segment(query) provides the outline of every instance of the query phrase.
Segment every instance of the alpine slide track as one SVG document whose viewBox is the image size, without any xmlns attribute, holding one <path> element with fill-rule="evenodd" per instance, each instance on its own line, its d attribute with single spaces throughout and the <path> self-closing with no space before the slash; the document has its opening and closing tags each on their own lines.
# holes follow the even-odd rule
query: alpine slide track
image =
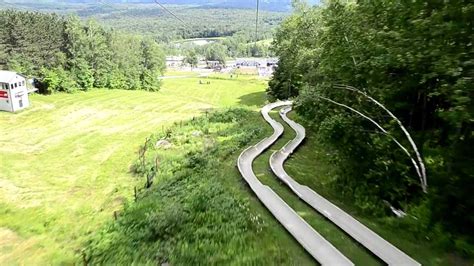
<svg viewBox="0 0 474 266">
<path fill-rule="evenodd" d="M 269 187 L 261 183 L 253 171 L 252 165 L 255 159 L 279 139 L 284 131 L 283 125 L 272 118 L 268 113 L 274 109 L 280 108 L 280 116 L 296 133 L 296 137 L 290 141 L 282 148 L 271 155 L 269 162 L 270 167 L 276 177 L 289 187 L 298 197 L 363 246 L 382 261 L 389 265 L 422 265 L 417 262 L 338 207 L 318 194 L 310 188 L 299 183 L 286 173 L 283 164 L 305 138 L 305 128 L 287 117 L 287 113 L 291 111 L 292 101 L 280 101 L 264 106 L 261 110 L 262 117 L 273 127 L 273 134 L 265 138 L 255 145 L 249 147 L 240 154 L 237 164 L 241 174 L 257 197 L 272 214 L 315 260 L 324 265 L 354 265 L 350 260 L 317 232 L 282 199 Z"/>
</svg>

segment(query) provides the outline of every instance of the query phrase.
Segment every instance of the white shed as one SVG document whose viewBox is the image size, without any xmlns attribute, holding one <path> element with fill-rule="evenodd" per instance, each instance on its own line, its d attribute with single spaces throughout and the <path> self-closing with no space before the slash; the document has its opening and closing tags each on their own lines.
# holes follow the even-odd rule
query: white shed
<svg viewBox="0 0 474 266">
<path fill-rule="evenodd" d="M 26 84 L 26 78 L 22 75 L 15 72 L 7 71 L 0 71 L 0 110 L 14 112 L 28 107 L 29 105 L 28 90 Z"/>
</svg>

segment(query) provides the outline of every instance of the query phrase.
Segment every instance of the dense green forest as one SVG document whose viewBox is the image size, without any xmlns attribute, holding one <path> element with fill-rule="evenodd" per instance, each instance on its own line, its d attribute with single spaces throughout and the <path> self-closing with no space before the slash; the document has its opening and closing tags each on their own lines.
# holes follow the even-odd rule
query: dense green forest
<svg viewBox="0 0 474 266">
<path fill-rule="evenodd" d="M 60 2 L 56 3 L 24 1 L 16 4 L 7 4 L 6 8 L 40 11 L 46 13 L 55 13 L 63 15 L 74 13 L 78 15 L 81 19 L 86 21 L 92 19 L 96 21 L 105 28 L 136 35 L 144 36 L 160 43 L 167 55 L 186 55 L 190 53 L 195 53 L 204 58 L 209 54 L 208 50 L 221 49 L 215 44 L 200 46 L 184 41 L 194 38 L 217 38 L 216 42 L 224 46 L 226 57 L 272 56 L 270 49 L 270 43 L 264 41 L 272 38 L 275 29 L 288 14 L 280 12 L 273 12 L 262 10 L 259 14 L 258 35 L 255 34 L 255 10 L 223 8 L 218 6 L 184 5 L 166 5 L 168 9 L 184 21 L 183 24 L 157 5 L 153 3 L 128 4 L 124 3 L 102 2 L 68 4 Z M 255 39 L 259 40 L 255 46 Z"/>
<path fill-rule="evenodd" d="M 163 4 L 184 5 L 192 5 L 207 8 L 221 8 L 244 9 L 254 9 L 257 3 L 253 0 L 162 0 L 159 2 Z M 52 3 L 57 4 L 96 4 L 97 2 L 101 2 L 109 4 L 121 4 L 125 3 L 129 4 L 133 4 L 154 3 L 154 0 L 105 0 L 101 1 L 93 0 L 35 0 L 35 4 L 48 4 Z M 260 2 L 260 10 L 279 11 L 289 11 L 291 8 L 291 0 L 266 0 Z M 32 0 L 8 0 L 9 3 L 14 3 L 29 4 L 33 3 Z M 315 4 L 321 2 L 318 0 L 311 0 L 308 2 Z"/>
<path fill-rule="evenodd" d="M 29 1 L 21 4 L 9 4 L 4 7 L 9 8 L 40 11 L 47 13 L 69 14 L 74 13 L 83 19 L 93 18 L 105 26 L 118 30 L 150 37 L 165 42 L 182 39 L 231 36 L 237 33 L 248 35 L 250 39 L 254 41 L 255 21 L 255 9 L 237 9 L 213 7 L 204 7 L 197 5 L 165 5 L 168 9 L 185 22 L 182 23 L 154 3 L 142 4 L 129 4 L 111 3 L 107 1 L 95 1 L 91 3 L 70 4 L 60 3 L 42 3 Z M 263 11 L 259 15 L 259 39 L 270 39 L 274 30 L 288 13 Z"/>
<path fill-rule="evenodd" d="M 467 0 L 444 1 L 336 1 L 329 1 L 322 7 L 310 7 L 301 2 L 296 2 L 297 12 L 283 22 L 276 35 L 273 48 L 281 60 L 267 92 L 271 98 L 297 97 L 296 111 L 316 133 L 320 142 L 330 148 L 332 161 L 339 170 L 333 177 L 332 187 L 367 213 L 381 216 L 387 202 L 408 211 L 409 215 L 399 223 L 420 237 L 434 239 L 442 245 L 472 255 L 474 228 L 474 199 L 471 194 L 474 190 L 473 123 L 474 34 L 473 30 L 474 4 Z M 366 95 L 378 100 L 396 115 L 412 134 L 421 151 L 427 170 L 428 190 L 423 194 L 417 174 L 408 157 L 389 137 L 394 137 L 407 147 L 411 147 L 397 124 L 383 110 L 368 99 Z M 349 106 L 372 118 L 388 130 L 388 134 L 382 134 L 371 122 L 339 104 Z M 367 94 L 359 93 L 355 89 Z"/>
<path fill-rule="evenodd" d="M 244 32 L 254 38 L 255 22 L 255 10 L 250 10 L 209 8 L 205 8 L 190 6 L 178 6 L 172 5 L 167 8 L 184 21 L 184 23 L 180 22 L 156 5 L 141 5 L 127 6 L 115 5 L 111 6 L 94 7 L 78 12 L 83 17 L 96 17 L 106 25 L 114 27 L 116 29 L 135 32 L 152 37 L 165 42 L 180 39 L 218 37 L 231 36 L 239 32 Z M 285 15 L 284 13 L 263 11 L 260 14 L 260 21 L 259 26 L 260 30 L 259 39 L 264 39 L 271 38 L 274 28 L 281 22 Z"/>
<path fill-rule="evenodd" d="M 188 57 L 194 56 L 206 59 L 204 60 L 218 61 L 225 65 L 226 58 L 247 57 L 271 57 L 275 55 L 271 49 L 271 40 L 265 40 L 257 42 L 252 42 L 240 35 L 236 35 L 229 38 L 211 39 L 208 44 L 202 45 L 193 44 L 192 42 L 174 43 L 163 46 L 167 55 L 182 55 L 186 57 L 185 62 L 189 63 Z"/>
<path fill-rule="evenodd" d="M 193 43 L 194 39 L 187 40 L 180 42 L 174 42 L 162 45 L 164 48 L 167 55 L 186 55 L 190 53 L 194 53 L 209 60 L 214 60 L 209 55 L 216 52 L 220 53 L 222 51 L 224 57 L 236 58 L 237 57 L 262 57 L 275 56 L 271 49 L 271 39 L 258 41 L 258 42 L 253 41 L 255 38 L 249 34 L 243 32 L 239 32 L 230 37 L 209 39 L 209 44 L 199 45 Z"/>
<path fill-rule="evenodd" d="M 85 90 L 95 88 L 159 90 L 158 76 L 164 71 L 164 55 L 159 45 L 153 39 L 134 36 L 105 29 L 93 20 L 82 22 L 77 16 L 70 16 L 66 18 L 53 14 L 7 10 L 0 13 L 0 68 L 13 70 L 31 76 L 38 77 L 41 82 L 40 86 L 47 92 Z"/>
</svg>

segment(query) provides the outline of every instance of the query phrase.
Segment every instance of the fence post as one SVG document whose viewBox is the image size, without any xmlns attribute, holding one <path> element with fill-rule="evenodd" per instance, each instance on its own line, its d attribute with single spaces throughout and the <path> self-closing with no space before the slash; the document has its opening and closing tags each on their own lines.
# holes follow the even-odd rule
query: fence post
<svg viewBox="0 0 474 266">
<path fill-rule="evenodd" d="M 82 251 L 82 255 L 83 265 L 89 265 L 89 263 L 90 259 L 87 259 L 87 257 L 85 251 Z"/>
</svg>

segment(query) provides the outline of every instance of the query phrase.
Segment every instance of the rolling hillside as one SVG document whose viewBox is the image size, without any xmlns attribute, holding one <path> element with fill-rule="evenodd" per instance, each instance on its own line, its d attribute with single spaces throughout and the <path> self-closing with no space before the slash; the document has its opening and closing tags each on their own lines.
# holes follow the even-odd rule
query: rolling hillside
<svg viewBox="0 0 474 266">
<path fill-rule="evenodd" d="M 256 0 L 163 0 L 159 3 L 177 5 L 193 5 L 202 7 L 217 8 L 232 8 L 255 9 L 256 5 Z M 33 2 L 38 3 L 60 3 L 83 4 L 88 4 L 100 2 L 109 4 L 116 3 L 154 3 L 154 0 L 106 0 L 102 1 L 88 0 L 43 0 L 39 1 L 23 0 L 10 0 L 4 2 L 13 3 L 29 3 Z M 291 8 L 291 0 L 260 0 L 260 6 L 262 10 L 275 11 L 289 11 Z M 310 0 L 310 4 L 319 4 L 321 0 Z"/>
<path fill-rule="evenodd" d="M 72 263 L 85 240 L 103 224 L 113 218 L 113 213 L 133 197 L 133 186 L 142 186 L 144 180 L 129 173 L 129 167 L 135 159 L 138 148 L 152 132 L 169 126 L 174 122 L 198 116 L 208 109 L 238 106 L 256 106 L 263 103 L 265 82 L 254 79 L 213 79 L 210 85 L 199 85 L 198 77 L 186 79 L 168 79 L 163 82 L 163 90 L 153 93 L 142 91 L 110 90 L 96 90 L 77 94 L 32 95 L 32 108 L 16 114 L 1 112 L 0 117 L 0 197 L 0 265 L 22 264 L 33 265 Z"/>
</svg>

